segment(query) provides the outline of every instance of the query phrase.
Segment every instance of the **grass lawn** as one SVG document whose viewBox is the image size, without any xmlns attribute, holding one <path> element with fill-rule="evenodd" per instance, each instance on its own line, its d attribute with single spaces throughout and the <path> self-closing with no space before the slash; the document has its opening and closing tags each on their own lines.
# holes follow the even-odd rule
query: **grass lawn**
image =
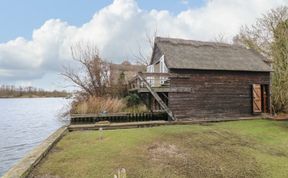
<svg viewBox="0 0 288 178">
<path fill-rule="evenodd" d="M 197 178 L 204 177 L 263 177 L 288 178 L 288 122 L 283 121 L 253 120 L 249 121 L 240 121 L 216 123 L 211 123 L 200 125 L 192 125 L 166 126 L 150 128 L 119 130 L 103 131 L 103 139 L 100 141 L 99 131 L 93 131 L 71 132 L 62 139 L 51 152 L 32 173 L 30 177 L 44 178 L 48 177 L 61 178 L 112 178 L 117 172 L 117 168 L 126 168 L 128 178 L 154 178 L 161 177 L 178 178 L 193 177 Z"/>
</svg>

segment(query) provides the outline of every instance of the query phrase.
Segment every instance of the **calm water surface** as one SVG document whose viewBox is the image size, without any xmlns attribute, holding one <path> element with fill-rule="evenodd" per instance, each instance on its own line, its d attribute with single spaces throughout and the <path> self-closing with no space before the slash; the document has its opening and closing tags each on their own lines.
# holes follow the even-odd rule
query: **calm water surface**
<svg viewBox="0 0 288 178">
<path fill-rule="evenodd" d="M 65 123 L 58 118 L 59 113 L 68 105 L 69 101 L 63 98 L 35 98 L 31 99 L 0 99 L 0 177 L 12 166 L 28 152 L 38 145 L 44 140 L 51 134 Z"/>
</svg>

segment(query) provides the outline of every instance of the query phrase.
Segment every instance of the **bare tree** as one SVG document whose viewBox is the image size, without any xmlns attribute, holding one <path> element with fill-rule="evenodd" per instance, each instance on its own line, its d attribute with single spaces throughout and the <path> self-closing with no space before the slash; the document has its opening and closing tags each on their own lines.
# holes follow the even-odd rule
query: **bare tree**
<svg viewBox="0 0 288 178">
<path fill-rule="evenodd" d="M 240 43 L 247 47 L 255 50 L 259 52 L 263 55 L 269 60 L 265 62 L 271 63 L 274 71 L 272 77 L 272 102 L 273 108 L 275 112 L 288 112 L 288 52 L 288 6 L 282 6 L 275 9 L 270 10 L 269 12 L 257 20 L 255 24 L 249 27 L 247 26 L 242 27 L 240 34 L 234 38 L 234 42 Z"/>
<path fill-rule="evenodd" d="M 252 49 L 256 50 L 266 57 L 271 61 L 272 61 L 272 50 L 271 46 L 275 38 L 274 39 L 275 31 L 279 23 L 281 23 L 287 20 L 288 18 L 288 7 L 286 6 L 281 6 L 275 9 L 271 9 L 268 13 L 263 15 L 261 18 L 257 19 L 255 24 L 251 25 L 250 27 L 245 25 L 241 27 L 240 34 L 235 37 L 234 40 L 235 41 L 239 42 L 248 47 Z"/>
<path fill-rule="evenodd" d="M 96 45 L 91 43 L 77 43 L 71 47 L 71 53 L 74 60 L 80 65 L 80 69 L 76 69 L 69 66 L 64 66 L 64 70 L 61 74 L 67 79 L 72 82 L 75 86 L 79 87 L 82 91 L 88 95 L 93 96 L 102 96 L 106 94 L 107 88 L 110 84 L 110 64 L 106 61 L 101 58 L 99 54 L 99 51 Z"/>
<path fill-rule="evenodd" d="M 29 86 L 27 87 L 19 86 L 19 87 L 12 85 L 1 85 L 0 88 L 0 98 L 5 98 L 24 97 L 35 97 L 33 96 L 42 97 L 64 97 L 68 96 L 68 93 L 65 91 L 55 91 L 57 90 L 51 91 L 46 91 L 42 89 Z"/>
<path fill-rule="evenodd" d="M 151 55 L 154 47 L 154 41 L 158 34 L 157 29 L 151 34 L 146 33 L 146 37 L 144 43 L 142 43 L 138 45 L 138 49 L 137 53 L 133 55 L 137 63 L 147 66 L 149 65 L 151 59 Z M 144 50 L 147 45 L 149 47 L 148 51 L 146 51 Z"/>
<path fill-rule="evenodd" d="M 227 43 L 227 41 L 224 33 L 220 33 L 214 38 L 213 42 L 214 41 L 218 43 Z"/>
</svg>

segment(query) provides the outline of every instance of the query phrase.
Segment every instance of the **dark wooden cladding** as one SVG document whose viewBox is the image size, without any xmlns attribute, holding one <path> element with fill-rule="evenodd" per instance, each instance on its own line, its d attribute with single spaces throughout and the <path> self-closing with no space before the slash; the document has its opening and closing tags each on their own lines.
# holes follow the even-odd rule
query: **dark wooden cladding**
<svg viewBox="0 0 288 178">
<path fill-rule="evenodd" d="M 186 118 L 197 118 L 201 119 L 206 118 L 240 117 L 250 116 L 253 114 L 252 109 L 252 85 L 254 84 L 269 85 L 270 81 L 270 72 L 252 72 L 230 71 L 182 70 L 170 70 L 171 73 L 177 74 L 180 76 L 185 75 L 190 77 L 170 77 L 170 83 L 171 91 L 173 91 L 173 88 L 186 87 L 184 88 L 191 87 L 191 92 L 170 92 L 169 95 L 169 107 L 177 119 Z"/>
</svg>

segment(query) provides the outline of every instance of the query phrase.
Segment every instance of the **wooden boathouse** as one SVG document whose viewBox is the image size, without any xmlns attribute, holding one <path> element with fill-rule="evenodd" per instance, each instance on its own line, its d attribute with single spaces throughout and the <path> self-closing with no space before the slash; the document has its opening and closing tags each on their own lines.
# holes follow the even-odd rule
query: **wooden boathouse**
<svg viewBox="0 0 288 178">
<path fill-rule="evenodd" d="M 209 120 L 225 118 L 248 117 L 257 114 L 271 112 L 270 99 L 270 74 L 272 70 L 270 66 L 265 61 L 266 59 L 255 51 L 236 45 L 212 42 L 204 42 L 189 40 L 156 37 L 155 41 L 151 61 L 146 73 L 140 73 L 129 82 L 129 91 L 139 94 L 139 95 L 152 111 L 158 110 L 162 110 L 166 111 L 172 120 L 179 120 L 183 119 L 194 120 L 201 120 L 205 119 Z"/>
</svg>

